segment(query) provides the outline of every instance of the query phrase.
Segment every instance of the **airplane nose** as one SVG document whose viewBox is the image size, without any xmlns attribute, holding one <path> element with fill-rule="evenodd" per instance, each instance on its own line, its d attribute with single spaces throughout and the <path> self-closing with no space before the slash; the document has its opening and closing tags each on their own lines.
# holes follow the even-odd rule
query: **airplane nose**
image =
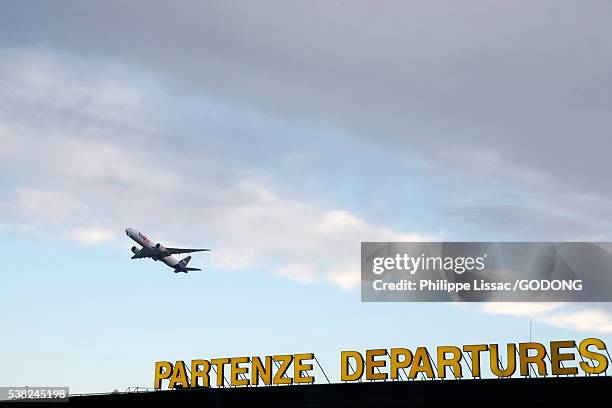
<svg viewBox="0 0 612 408">
<path fill-rule="evenodd" d="M 129 229 L 128 227 L 125 231 L 127 236 L 131 235 L 129 233 Z"/>
</svg>

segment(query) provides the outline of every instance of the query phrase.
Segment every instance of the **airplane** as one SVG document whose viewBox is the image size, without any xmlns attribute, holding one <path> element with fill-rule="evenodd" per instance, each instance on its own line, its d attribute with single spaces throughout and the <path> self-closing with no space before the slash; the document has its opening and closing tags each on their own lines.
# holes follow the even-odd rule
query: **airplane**
<svg viewBox="0 0 612 408">
<path fill-rule="evenodd" d="M 178 261 L 171 255 L 207 251 L 211 249 L 170 248 L 165 247 L 159 243 L 154 244 L 149 238 L 140 232 L 133 228 L 127 228 L 125 231 L 127 236 L 143 247 L 139 249 L 136 245 L 131 248 L 133 255 L 130 259 L 135 259 L 150 258 L 156 261 L 160 260 L 169 267 L 173 268 L 175 273 L 183 272 L 186 273 L 193 271 L 202 271 L 198 268 L 191 268 L 187 266 L 192 257 L 188 256 Z"/>
</svg>

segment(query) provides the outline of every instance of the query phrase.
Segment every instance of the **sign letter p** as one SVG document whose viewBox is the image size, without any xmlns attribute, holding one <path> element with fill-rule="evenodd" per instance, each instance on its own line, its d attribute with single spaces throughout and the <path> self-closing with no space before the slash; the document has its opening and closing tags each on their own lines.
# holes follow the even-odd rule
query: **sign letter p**
<svg viewBox="0 0 612 408">
<path fill-rule="evenodd" d="M 173 371 L 173 367 L 171 363 L 166 361 L 155 362 L 155 372 L 154 389 L 161 389 L 161 382 L 165 379 L 169 379 Z"/>
</svg>

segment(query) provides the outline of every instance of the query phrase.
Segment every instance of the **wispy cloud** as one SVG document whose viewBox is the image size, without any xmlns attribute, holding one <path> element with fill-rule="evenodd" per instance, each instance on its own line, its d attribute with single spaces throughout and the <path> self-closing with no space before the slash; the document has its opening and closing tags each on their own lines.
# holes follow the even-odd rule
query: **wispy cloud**
<svg viewBox="0 0 612 408">
<path fill-rule="evenodd" d="M 98 226 L 81 226 L 83 227 L 78 227 L 68 232 L 68 236 L 72 239 L 80 243 L 87 245 L 95 245 L 104 243 L 117 238 L 120 231 Z"/>
<path fill-rule="evenodd" d="M 67 193 L 57 191 L 43 190 L 39 190 L 31 188 L 17 188 L 14 193 L 14 197 L 12 203 L 3 207 L 5 214 L 8 213 L 21 219 L 44 225 L 64 223 L 78 214 L 87 210 L 87 205 L 78 199 Z"/>
<path fill-rule="evenodd" d="M 587 310 L 571 311 L 567 311 L 564 313 L 557 313 L 547 316 L 543 320 L 544 322 L 557 327 L 570 328 L 578 331 L 602 333 L 608 334 L 612 333 L 612 312 L 609 310 L 604 310 L 596 307 Z"/>
<path fill-rule="evenodd" d="M 612 333 L 612 310 L 595 304 L 544 303 L 512 303 L 501 302 L 497 303 L 485 303 L 479 306 L 478 310 L 484 313 L 489 314 L 516 316 L 529 318 L 542 323 L 557 327 L 585 332 L 590 332 L 607 334 Z"/>
<path fill-rule="evenodd" d="M 488 314 L 495 314 L 517 316 L 523 316 L 533 318 L 542 316 L 559 309 L 566 305 L 563 303 L 529 303 L 507 302 L 500 302 L 496 303 L 485 303 L 481 305 L 480 310 L 481 311 Z"/>
</svg>

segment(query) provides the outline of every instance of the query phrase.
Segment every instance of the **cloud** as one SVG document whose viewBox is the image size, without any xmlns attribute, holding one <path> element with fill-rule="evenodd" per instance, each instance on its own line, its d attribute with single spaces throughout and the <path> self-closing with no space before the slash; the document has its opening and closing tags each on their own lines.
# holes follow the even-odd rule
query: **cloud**
<svg viewBox="0 0 612 408">
<path fill-rule="evenodd" d="M 80 243 L 87 245 L 95 245 L 104 243 L 116 238 L 119 235 L 117 230 L 113 230 L 108 228 L 100 227 L 79 227 L 69 231 L 68 236 L 72 239 Z"/>
<path fill-rule="evenodd" d="M 24 88 L 5 81 L 2 88 L 29 102 L 34 118 L 39 116 L 32 107 L 54 105 L 58 114 L 69 110 L 89 120 L 74 122 L 75 128 L 128 134 L 153 132 L 148 141 L 184 140 L 180 134 L 155 134 L 159 112 L 131 116 L 149 101 L 137 90 L 149 76 L 157 78 L 159 86 L 174 97 L 166 110 L 185 109 L 184 101 L 207 96 L 260 115 L 320 124 L 332 124 L 363 145 L 374 144 L 399 162 L 407 152 L 426 160 L 437 174 L 461 173 L 461 178 L 445 181 L 464 193 L 440 202 L 446 211 L 434 214 L 438 219 L 491 231 L 495 211 L 507 210 L 504 234 L 517 238 L 556 227 L 553 233 L 539 232 L 540 239 L 553 236 L 563 240 L 610 237 L 608 225 L 598 228 L 597 224 L 611 218 L 610 201 L 608 152 L 612 95 L 602 84 L 610 82 L 612 59 L 611 29 L 607 19 L 611 5 L 601 2 L 576 7 L 568 1 L 505 5 L 473 0 L 460 4 L 447 0 L 443 5 L 409 1 L 393 2 L 382 8 L 368 1 L 330 2 L 314 7 L 309 3 L 269 1 L 235 7 L 234 3 L 187 1 L 177 8 L 160 1 L 135 1 L 128 7 L 116 0 L 101 4 L 62 0 L 61 6 L 23 1 L 6 8 L 0 17 L 0 46 L 9 49 L 52 49 L 70 61 L 95 61 L 68 76 L 58 66 L 31 55 L 22 58 L 21 78 L 31 84 Z M 245 140 L 235 135 L 257 133 L 235 127 L 230 140 L 251 145 L 251 150 L 238 148 L 237 157 L 274 166 L 278 161 L 271 152 L 281 151 L 285 157 L 309 157 L 282 151 L 285 143 L 313 144 L 326 148 L 320 139 L 289 138 Z M 129 79 L 133 86 L 109 79 L 127 65 L 140 73 Z M 63 95 L 48 77 L 58 74 L 74 89 Z M 77 85 L 92 78 L 90 72 L 107 72 L 90 88 Z M 490 216 L 470 217 L 471 210 L 486 208 Z M 205 118 L 209 113 L 201 103 L 193 111 Z M 390 200 L 392 210 L 402 211 L 402 202 Z M 388 175 L 405 170 L 398 164 Z M 319 162 L 312 169 L 330 165 Z M 248 158 L 255 151 L 260 157 Z M 212 145 L 224 144 L 214 139 Z"/>
<path fill-rule="evenodd" d="M 588 5 L 577 10 L 564 1 L 551 10 L 547 3 L 509 6 L 477 1 L 443 7 L 414 2 L 397 2 L 385 8 L 366 2 L 313 6 L 304 3 L 270 2 L 234 7 L 224 2 L 188 2 L 177 8 L 161 2 L 95 4 L 64 0 L 60 7 L 23 2 L 7 7 L 0 17 L 0 144 L 0 170 L 17 186 L 2 193 L 2 203 L 21 209 L 17 188 L 61 195 L 49 199 L 50 208 L 39 205 L 12 221 L 27 226 L 62 219 L 60 237 L 97 224 L 116 231 L 132 224 L 162 239 L 180 234 L 186 242 L 209 242 L 216 247 L 211 259 L 218 267 L 242 269 L 263 265 L 282 275 L 354 288 L 357 250 L 352 244 L 362 239 L 419 240 L 443 236 L 464 239 L 607 239 L 612 208 L 607 179 L 610 94 L 599 85 L 609 79 L 611 65 L 609 35 L 605 5 Z M 418 175 L 412 162 L 424 162 Z"/>
<path fill-rule="evenodd" d="M 18 188 L 14 194 L 13 203 L 5 207 L 4 210 L 9 212 L 24 219 L 39 223 L 44 225 L 49 224 L 61 224 L 79 213 L 83 213 L 87 207 L 84 203 L 68 194 L 62 192 L 24 188 Z"/>
<path fill-rule="evenodd" d="M 294 280 L 304 283 L 313 283 L 317 281 L 316 275 L 313 266 L 308 264 L 290 264 L 281 267 L 276 270 L 277 275 L 283 277 Z"/>
<path fill-rule="evenodd" d="M 25 225 L 58 237 L 65 237 L 85 245 L 97 245 L 124 238 L 122 232 L 125 227 L 134 226 L 165 243 L 180 236 L 179 246 L 199 242 L 214 249 L 208 259 L 212 267 L 233 270 L 265 269 L 278 276 L 307 284 L 326 283 L 348 290 L 358 286 L 360 273 L 360 241 L 397 241 L 430 239 L 430 235 L 402 232 L 343 208 L 298 196 L 284 195 L 257 172 L 249 171 L 203 149 L 175 149 L 151 139 L 151 135 L 159 135 L 168 131 L 160 125 L 167 118 L 161 117 L 158 123 L 147 121 L 148 91 L 136 87 L 120 75 L 106 80 L 113 84 L 110 89 L 97 94 L 101 79 L 95 76 L 74 80 L 82 62 L 60 64 L 55 57 L 5 52 L 2 69 L 13 90 L 0 96 L 0 105 L 12 107 L 0 111 L 2 122 L 0 137 L 9 144 L 0 167 L 12 173 L 17 187 L 4 192 L 3 206 L 12 210 L 9 218 L 6 212 L 0 221 L 14 226 Z M 21 119 L 34 105 L 37 113 L 26 122 Z M 27 154 L 28 163 L 20 159 Z"/>
<path fill-rule="evenodd" d="M 607 334 L 612 333 L 612 310 L 589 304 L 547 303 L 511 303 L 501 302 L 499 303 L 483 303 L 478 307 L 479 311 L 488 314 L 515 316 L 526 317 L 542 323 L 557 327 L 579 331 L 600 333 Z"/>
<path fill-rule="evenodd" d="M 544 315 L 563 307 L 565 303 L 523 303 L 513 302 L 509 303 L 505 302 L 501 302 L 497 303 L 485 303 L 481 305 L 480 310 L 485 313 L 490 314 L 496 314 L 517 316 L 536 317 Z"/>
<path fill-rule="evenodd" d="M 545 318 L 544 322 L 557 327 L 571 328 L 575 330 L 582 331 L 604 333 L 608 334 L 612 332 L 612 313 L 609 311 L 597 309 L 592 309 L 590 310 L 586 310 L 552 315 Z"/>
<path fill-rule="evenodd" d="M 248 255 L 247 260 L 257 258 L 268 264 L 281 264 L 274 269 L 277 275 L 305 283 L 328 282 L 347 290 L 356 287 L 360 280 L 360 241 L 416 241 L 431 240 L 432 236 L 402 233 L 384 226 L 372 224 L 344 210 L 338 209 L 326 210 L 314 204 L 294 201 L 280 197 L 273 192 L 258 184 L 243 182 L 233 187 L 237 196 L 242 197 L 246 200 L 238 204 L 212 210 L 214 214 L 207 223 L 209 228 L 217 232 L 226 246 L 226 251 L 230 250 L 236 254 L 255 254 L 255 258 Z"/>
</svg>

